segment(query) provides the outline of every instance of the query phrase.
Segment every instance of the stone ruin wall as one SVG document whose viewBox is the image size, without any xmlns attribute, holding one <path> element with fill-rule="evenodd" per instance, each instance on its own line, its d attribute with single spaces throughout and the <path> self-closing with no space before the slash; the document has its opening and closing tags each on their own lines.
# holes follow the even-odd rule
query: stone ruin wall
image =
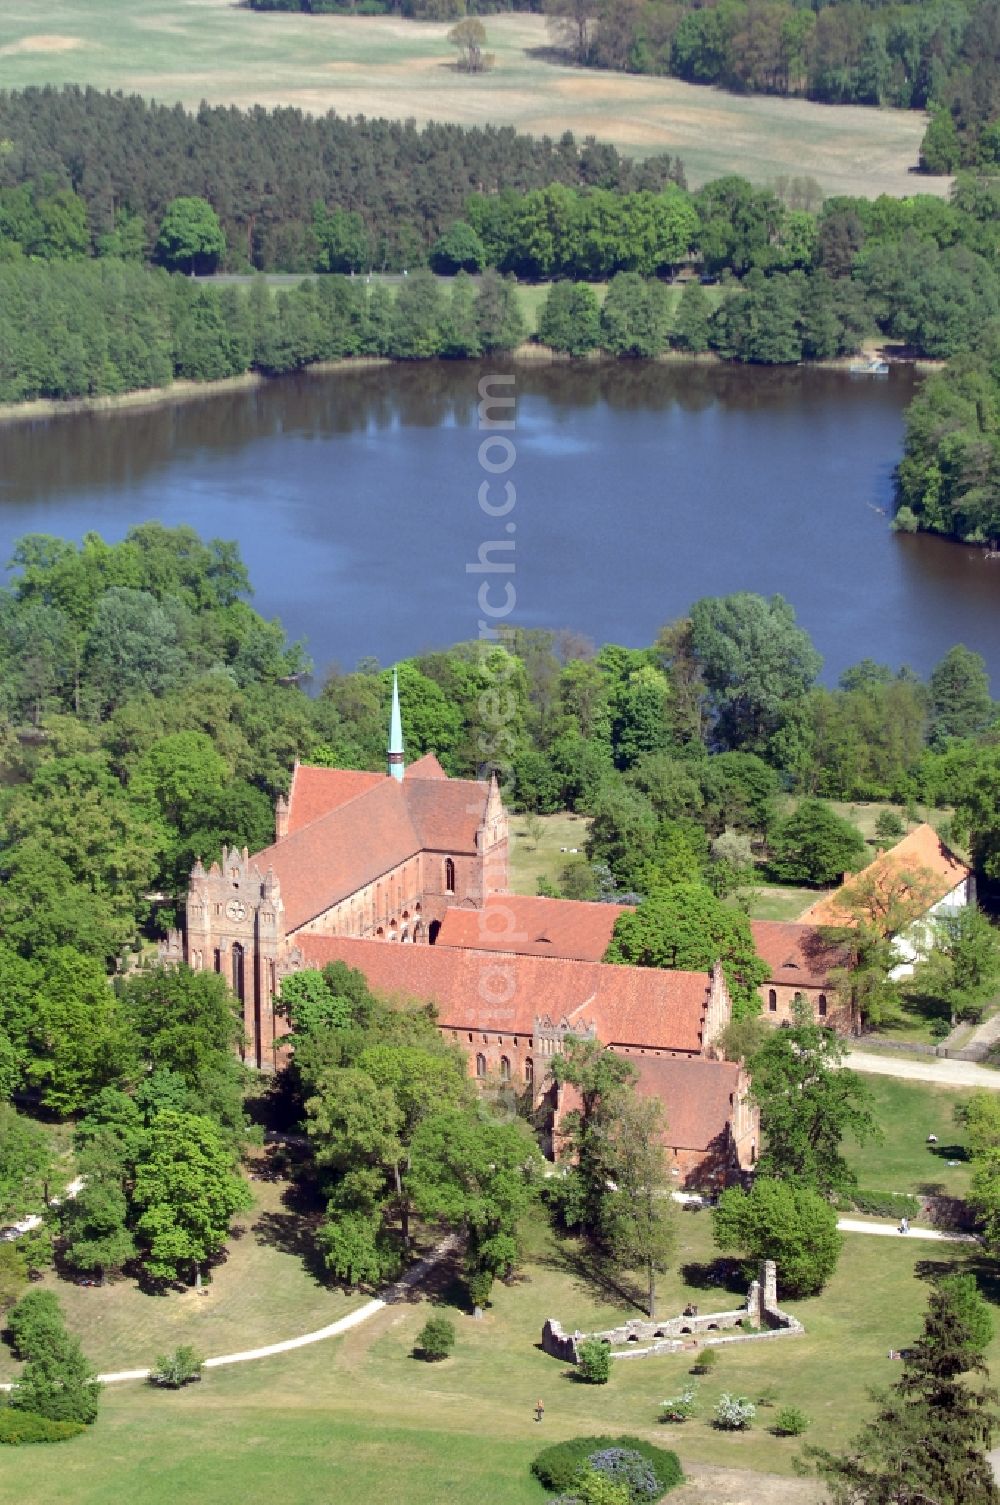
<svg viewBox="0 0 1000 1505">
<path fill-rule="evenodd" d="M 588 1340 L 605 1341 L 611 1345 L 613 1358 L 630 1359 L 675 1352 L 694 1346 L 709 1346 L 774 1338 L 801 1334 L 804 1330 L 801 1323 L 778 1307 L 776 1285 L 776 1268 L 773 1260 L 761 1263 L 759 1277 L 750 1285 L 745 1305 L 739 1309 L 693 1315 L 681 1315 L 657 1322 L 641 1319 L 631 1320 L 613 1329 L 589 1333 L 565 1333 L 558 1321 L 548 1319 L 542 1329 L 542 1347 L 545 1352 L 565 1362 L 577 1364 L 579 1345 Z M 751 1324 L 752 1331 L 733 1331 L 742 1324 Z"/>
</svg>

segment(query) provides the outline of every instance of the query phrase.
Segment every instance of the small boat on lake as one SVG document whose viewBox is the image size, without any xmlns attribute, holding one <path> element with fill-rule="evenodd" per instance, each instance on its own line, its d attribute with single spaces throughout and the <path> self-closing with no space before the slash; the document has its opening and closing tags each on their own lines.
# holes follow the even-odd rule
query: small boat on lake
<svg viewBox="0 0 1000 1505">
<path fill-rule="evenodd" d="M 853 362 L 849 368 L 852 375 L 885 376 L 889 374 L 889 364 L 884 360 L 878 357 L 873 357 L 867 360 Z"/>
</svg>

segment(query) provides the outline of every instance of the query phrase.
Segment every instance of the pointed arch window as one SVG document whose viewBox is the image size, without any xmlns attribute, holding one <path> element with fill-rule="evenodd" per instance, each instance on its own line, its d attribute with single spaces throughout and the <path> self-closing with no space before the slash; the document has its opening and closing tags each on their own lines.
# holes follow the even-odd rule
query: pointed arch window
<svg viewBox="0 0 1000 1505">
<path fill-rule="evenodd" d="M 484 1053 L 478 1053 L 476 1057 L 476 1074 L 477 1078 L 484 1078 L 486 1075 L 486 1059 Z"/>
<path fill-rule="evenodd" d="M 511 1066 L 510 1059 L 505 1055 L 500 1057 L 500 1076 L 502 1080 L 509 1081 L 511 1076 Z"/>
<path fill-rule="evenodd" d="M 777 1012 L 777 996 L 775 988 L 770 988 L 768 995 L 768 1006 L 770 1012 Z"/>
<path fill-rule="evenodd" d="M 445 859 L 444 866 L 444 885 L 446 893 L 454 893 L 455 889 L 455 863 L 450 857 Z"/>
<path fill-rule="evenodd" d="M 819 1017 L 824 1018 L 827 1016 L 827 997 L 825 994 L 821 993 L 818 998 L 818 1013 Z"/>
</svg>

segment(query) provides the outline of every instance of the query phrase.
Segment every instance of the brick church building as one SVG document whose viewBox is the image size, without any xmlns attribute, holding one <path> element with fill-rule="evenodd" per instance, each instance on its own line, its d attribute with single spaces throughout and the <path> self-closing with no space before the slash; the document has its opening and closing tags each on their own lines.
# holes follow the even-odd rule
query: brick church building
<svg viewBox="0 0 1000 1505">
<path fill-rule="evenodd" d="M 395 680 L 386 774 L 295 765 L 288 798 L 277 801 L 274 842 L 260 852 L 223 848 L 221 859 L 191 870 L 184 931 L 170 934 L 163 956 L 226 976 L 242 1006 L 248 1063 L 269 1071 L 283 1063 L 285 1023 L 274 1007 L 284 975 L 339 960 L 361 971 L 377 994 L 433 1001 L 442 1035 L 464 1050 L 472 1077 L 510 1083 L 547 1121 L 550 1148 L 571 1098 L 556 1091 L 547 1064 L 569 1034 L 594 1037 L 635 1062 L 639 1092 L 664 1100 L 670 1164 L 678 1183 L 717 1184 L 755 1163 L 760 1127 L 742 1067 L 719 1059 L 718 1040 L 732 1013 L 722 972 L 688 973 L 605 965 L 601 960 L 617 912 L 613 906 L 527 899 L 508 895 L 508 819 L 496 781 L 451 780 L 431 754 L 406 767 Z M 539 938 L 539 922 L 558 939 Z"/>
</svg>

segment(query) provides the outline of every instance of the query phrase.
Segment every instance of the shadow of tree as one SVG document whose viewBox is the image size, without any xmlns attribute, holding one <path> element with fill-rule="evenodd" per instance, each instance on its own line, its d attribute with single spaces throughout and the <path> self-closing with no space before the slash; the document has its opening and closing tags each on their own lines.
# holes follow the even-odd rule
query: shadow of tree
<svg viewBox="0 0 1000 1505">
<path fill-rule="evenodd" d="M 616 1266 L 605 1256 L 580 1243 L 569 1235 L 560 1235 L 555 1247 L 540 1259 L 540 1264 L 572 1277 L 577 1289 L 608 1304 L 625 1309 L 634 1308 L 645 1313 L 646 1289 Z"/>
<path fill-rule="evenodd" d="M 919 1279 L 934 1283 L 947 1276 L 957 1274 L 971 1275 L 975 1279 L 978 1290 L 985 1300 L 995 1306 L 1000 1306 L 1000 1271 L 989 1257 L 982 1253 L 963 1258 L 959 1255 L 949 1258 L 919 1260 L 914 1267 L 914 1272 Z"/>
<path fill-rule="evenodd" d="M 928 1145 L 929 1152 L 936 1157 L 946 1160 L 953 1160 L 961 1162 L 967 1162 L 972 1158 L 967 1146 L 954 1144 L 950 1145 Z"/>
<path fill-rule="evenodd" d="M 422 1300 L 428 1300 L 432 1306 L 450 1308 L 468 1314 L 470 1310 L 468 1293 L 463 1277 L 461 1251 L 453 1250 L 431 1268 L 423 1277 L 392 1298 L 392 1303 L 416 1304 Z"/>
<path fill-rule="evenodd" d="M 712 1290 L 724 1290 L 745 1297 L 748 1281 L 746 1269 L 740 1261 L 720 1257 L 711 1261 L 686 1263 L 681 1268 L 681 1274 L 686 1284 L 697 1289 Z"/>
<path fill-rule="evenodd" d="M 259 1243 L 297 1257 L 310 1275 L 319 1284 L 332 1287 L 337 1284 L 330 1276 L 325 1266 L 322 1254 L 317 1241 L 318 1222 L 304 1220 L 301 1216 L 288 1212 L 271 1212 L 263 1212 L 252 1226 L 252 1230 Z"/>
<path fill-rule="evenodd" d="M 562 48 L 555 45 L 541 45 L 523 49 L 525 56 L 539 62 L 562 67 L 580 67 L 568 49 Z"/>
</svg>

